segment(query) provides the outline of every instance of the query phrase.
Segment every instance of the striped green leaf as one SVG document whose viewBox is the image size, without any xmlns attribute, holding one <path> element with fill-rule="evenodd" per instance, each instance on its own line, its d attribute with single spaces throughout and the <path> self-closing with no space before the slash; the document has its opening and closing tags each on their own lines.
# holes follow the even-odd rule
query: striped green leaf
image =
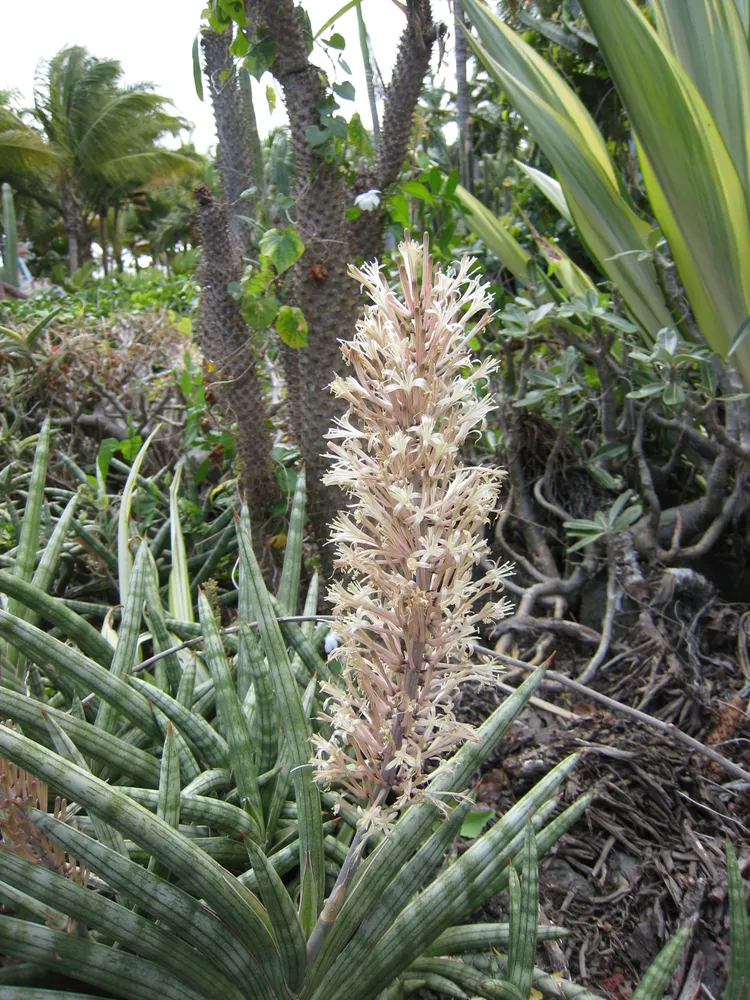
<svg viewBox="0 0 750 1000">
<path fill-rule="evenodd" d="M 182 677 L 182 663 L 176 652 L 172 651 L 175 641 L 168 630 L 158 587 L 158 569 L 149 548 L 147 557 L 149 565 L 145 578 L 145 617 L 151 633 L 155 653 L 165 654 L 157 663 L 157 670 L 162 672 L 163 682 L 158 685 L 172 694 L 177 691 Z M 191 655 L 186 660 L 193 660 Z"/>
<path fill-rule="evenodd" d="M 229 551 L 232 544 L 236 544 L 236 538 L 231 507 L 221 515 L 213 525 L 213 531 L 218 534 L 216 541 L 197 570 L 192 574 L 190 582 L 191 594 L 197 595 L 197 589 L 200 584 L 212 576 L 221 558 Z M 192 565 L 192 560 L 188 560 L 188 566 Z"/>
<path fill-rule="evenodd" d="M 231 787 L 231 776 L 228 770 L 220 768 L 216 768 L 203 771 L 184 788 L 184 793 L 199 796 L 209 795 L 213 792 L 226 791 Z"/>
<path fill-rule="evenodd" d="M 187 742 L 178 729 L 157 706 L 152 705 L 154 716 L 164 740 L 167 738 L 167 734 L 171 731 L 178 758 L 181 782 L 187 785 L 199 778 L 202 772 Z"/>
<path fill-rule="evenodd" d="M 623 194 L 623 187 L 595 122 L 574 91 L 544 59 L 480 0 L 466 0 L 465 9 L 477 30 L 479 41 L 469 35 L 469 41 L 478 57 L 507 93 L 554 167 L 579 234 L 592 258 L 617 287 L 629 309 L 646 334 L 653 339 L 661 328 L 672 325 L 672 317 L 658 282 L 648 243 L 651 226 L 637 214 Z M 639 260 L 639 254 L 624 251 L 638 251 L 648 256 Z"/>
<path fill-rule="evenodd" d="M 513 161 L 522 171 L 549 200 L 568 223 L 572 225 L 573 221 L 562 187 L 556 179 L 533 167 L 519 160 Z"/>
<path fill-rule="evenodd" d="M 190 656 L 185 659 L 182 664 L 182 672 L 175 699 L 178 704 L 188 709 L 193 705 L 196 674 L 196 666 L 194 657 Z"/>
<path fill-rule="evenodd" d="M 167 929 L 178 935 L 206 958 L 210 960 L 236 984 L 244 988 L 258 977 L 258 969 L 247 951 L 224 923 L 219 918 L 181 888 L 171 885 L 77 829 L 65 824 L 49 814 L 30 808 L 27 813 L 39 829 L 107 882 L 114 891 L 127 896 L 144 911 L 157 920 Z M 259 996 L 269 1000 L 270 992 L 263 990 L 262 979 L 258 983 Z"/>
<path fill-rule="evenodd" d="M 673 973 L 676 968 L 690 936 L 690 927 L 685 925 L 665 944 L 652 963 L 632 995 L 632 1000 L 661 1000 Z"/>
<path fill-rule="evenodd" d="M 465 963 L 450 959 L 432 958 L 420 958 L 411 964 L 408 974 L 417 976 L 424 974 L 430 975 L 433 981 L 437 977 L 454 986 L 454 992 L 450 995 L 470 998 L 478 996 L 491 1000 L 526 1000 L 526 996 L 510 983 L 487 977 L 486 973 L 476 969 Z M 457 986 L 460 992 L 455 992 Z"/>
<path fill-rule="evenodd" d="M 311 618 L 317 614 L 318 608 L 320 576 L 315 570 L 309 584 L 304 606 L 303 611 L 303 615 Z M 302 632 L 306 639 L 310 640 L 313 635 L 315 627 L 315 621 L 309 620 L 302 623 L 301 628 Z"/>
<path fill-rule="evenodd" d="M 33 864 L 7 851 L 0 851 L 0 880 L 25 892 L 49 906 L 53 906 L 88 927 L 112 938 L 137 954 L 154 962 L 156 966 L 180 980 L 203 996 L 211 998 L 214 989 L 236 1000 L 242 1000 L 243 994 L 224 974 L 199 957 L 193 949 L 172 933 L 136 914 L 131 910 L 39 865 Z"/>
<path fill-rule="evenodd" d="M 28 583 L 4 570 L 0 570 L 0 591 L 12 598 L 15 603 L 27 609 L 25 615 L 19 616 L 35 626 L 41 618 L 55 625 L 69 638 L 74 641 L 86 655 L 106 667 L 111 665 L 113 654 L 113 648 L 102 635 L 82 617 L 67 607 L 63 600 L 47 594 L 34 583 Z"/>
<path fill-rule="evenodd" d="M 331 673 L 326 661 L 314 646 L 314 639 L 307 639 L 298 623 L 280 621 L 279 625 L 284 638 L 295 652 L 301 662 L 310 674 L 327 681 L 331 679 Z M 273 596 L 269 595 L 271 606 L 278 617 L 282 618 L 286 615 L 283 606 Z"/>
<path fill-rule="evenodd" d="M 38 565 L 31 580 L 32 585 L 46 592 L 52 584 L 59 565 L 59 561 L 63 546 L 69 532 L 78 501 L 78 495 L 73 495 L 66 505 L 44 549 Z M 32 623 L 37 624 L 33 617 L 29 619 Z"/>
<path fill-rule="evenodd" d="M 536 932 L 538 908 L 538 883 L 536 839 L 530 822 L 526 828 L 520 866 L 522 877 L 521 882 L 515 867 L 509 867 L 510 922 L 511 931 L 508 955 L 508 966 L 507 979 L 519 992 L 522 997 L 528 996 L 532 980 L 537 941 Z"/>
<path fill-rule="evenodd" d="M 460 955 L 490 950 L 506 949 L 510 940 L 510 923 L 480 923 L 478 924 L 467 924 L 447 929 L 422 953 L 426 956 Z M 568 935 L 569 931 L 563 927 L 555 925 L 537 925 L 536 930 L 537 942 L 557 940 Z"/>
<path fill-rule="evenodd" d="M 654 0 L 653 7 L 655 24 L 659 37 L 686 72 L 701 95 L 725 144 L 743 184 L 746 200 L 750 201 L 750 137 L 747 130 L 750 117 L 750 58 L 747 35 L 735 0 L 704 0 L 687 4 L 676 0 Z"/>
<path fill-rule="evenodd" d="M 74 743 L 56 722 L 45 710 L 43 714 L 52 739 L 55 751 L 66 759 L 71 761 L 83 770 L 90 770 L 85 760 Z M 127 849 L 124 838 L 120 832 L 102 821 L 98 816 L 94 815 L 91 819 L 98 839 L 109 846 L 120 854 L 127 856 Z"/>
<path fill-rule="evenodd" d="M 354 885 L 345 901 L 336 923 L 324 943 L 314 965 L 312 973 L 316 987 L 322 980 L 353 931 L 360 925 L 390 883 L 413 855 L 440 815 L 437 807 L 429 801 L 412 807 L 400 817 L 389 837 L 377 850 L 369 861 L 365 875 Z M 541 666 L 522 683 L 513 694 L 506 698 L 477 731 L 477 741 L 466 742 L 452 758 L 441 765 L 431 778 L 429 789 L 432 795 L 449 797 L 465 791 L 473 775 L 489 758 L 502 737 L 539 687 L 546 672 L 546 666 Z"/>
<path fill-rule="evenodd" d="M 283 882 L 259 846 L 246 839 L 246 848 L 255 874 L 262 898 L 268 912 L 279 951 L 285 982 L 292 993 L 298 993 L 304 979 L 306 964 L 306 946 L 303 928 L 291 899 Z"/>
<path fill-rule="evenodd" d="M 365 919 L 358 928 L 345 953 L 346 961 L 350 968 L 357 968 L 367 957 L 398 916 L 430 877 L 459 833 L 470 806 L 468 800 L 455 808 L 447 819 L 439 824 L 437 830 L 414 852 L 385 890 L 373 904 Z M 311 975 L 311 983 L 317 983 L 314 966 Z M 361 881 L 367 881 L 369 872 L 365 871 Z"/>
<path fill-rule="evenodd" d="M 21 582 L 29 583 L 33 577 L 40 534 L 41 516 L 43 503 L 50 443 L 50 416 L 45 419 L 39 434 L 35 451 L 16 555 L 14 574 Z M 23 619 L 29 618 L 29 610 L 19 601 L 11 596 L 8 606 L 9 612 Z M 19 650 L 11 646 L 8 651 L 8 659 L 16 667 L 18 675 L 22 675 L 24 662 Z"/>
<path fill-rule="evenodd" d="M 105 701 L 109 702 L 118 713 L 123 715 L 147 733 L 158 733 L 148 701 L 135 691 L 123 680 L 71 647 L 43 631 L 0 609 L 0 636 L 29 659 L 41 665 L 49 663 L 59 672 L 80 682 L 85 689 L 91 690 Z"/>
<path fill-rule="evenodd" d="M 602 1000 L 601 995 L 589 990 L 585 987 L 569 980 L 563 979 L 535 967 L 533 974 L 532 987 L 550 1000 Z M 501 980 L 507 970 L 507 956 L 495 953 L 491 955 L 473 955 L 471 959 L 473 967 L 484 972 L 487 976 L 494 976 Z"/>
<path fill-rule="evenodd" d="M 161 759 L 160 781 L 157 796 L 157 807 L 156 812 L 157 818 L 177 831 L 180 820 L 180 766 L 175 736 L 171 723 L 168 723 Z M 148 867 L 151 872 L 162 877 L 168 877 L 168 869 L 153 855 L 149 861 Z"/>
<path fill-rule="evenodd" d="M 178 701 L 154 685 L 140 678 L 130 676 L 129 681 L 131 688 L 140 693 L 140 697 L 153 703 L 175 724 L 186 739 L 193 753 L 211 767 L 226 767 L 229 757 L 229 749 L 225 740 L 206 721 L 201 715 L 188 709 Z"/>
<path fill-rule="evenodd" d="M 132 508 L 133 495 L 137 485 L 141 467 L 153 439 L 159 431 L 161 425 L 158 425 L 145 441 L 134 460 L 121 495 L 118 515 L 117 548 L 117 567 L 120 597 L 120 604 L 125 606 L 133 565 L 133 559 L 130 549 L 130 519 Z"/>
<path fill-rule="evenodd" d="M 0 951 L 4 955 L 30 960 L 40 966 L 107 990 L 128 1000 L 210 1000 L 210 995 L 195 989 L 151 961 L 78 936 L 7 916 L 0 916 Z"/>
<path fill-rule="evenodd" d="M 522 846 L 524 827 L 528 817 L 544 806 L 576 764 L 579 756 L 573 754 L 556 766 L 462 855 L 405 907 L 370 952 L 367 965 L 351 969 L 346 958 L 349 949 L 356 947 L 357 934 L 323 978 L 315 983 L 314 1000 L 344 1000 L 347 988 L 366 1000 L 384 978 L 388 982 L 408 966 L 414 954 L 419 954 L 446 929 L 468 915 L 467 905 L 498 872 L 504 870 L 510 857 Z M 374 970 L 378 970 L 382 975 L 379 981 Z"/>
<path fill-rule="evenodd" d="M 686 69 L 633 3 L 623 0 L 582 0 L 581 4 L 605 58 L 637 138 L 644 177 L 652 207 L 667 238 L 698 325 L 713 351 L 726 357 L 733 336 L 750 311 L 750 262 L 746 248 L 750 245 L 750 222 L 743 179 L 747 177 L 747 163 L 741 176 L 709 107 Z M 748 83 L 746 61 L 732 68 L 729 61 L 733 52 L 746 45 L 737 16 L 722 21 L 713 0 L 698 0 L 693 6 L 704 9 L 704 23 L 712 25 L 711 39 L 700 38 L 702 59 L 710 60 L 711 68 L 696 74 L 700 79 L 715 71 L 717 79 L 708 97 L 715 107 L 727 85 L 735 91 L 735 103 L 744 101 Z M 662 5 L 661 12 L 665 33 L 696 69 L 695 49 L 687 50 L 677 37 L 680 24 L 689 32 L 691 22 L 675 15 L 675 8 Z M 734 354 L 735 363 L 746 384 L 750 386 L 750 343 L 745 343 Z M 733 139 L 737 156 L 745 136 Z M 734 75 L 734 84 L 727 84 L 727 73 Z M 727 64 L 720 69 L 717 61 L 724 59 Z M 735 127 L 725 120 L 725 129 Z"/>
<path fill-rule="evenodd" d="M 278 601 L 287 616 L 296 614 L 302 561 L 302 551 L 305 523 L 305 506 L 306 502 L 305 473 L 303 468 L 298 473 L 288 528 L 282 573 L 277 596 Z"/>
<path fill-rule="evenodd" d="M 499 219 L 466 189 L 458 185 L 455 192 L 464 206 L 470 213 L 468 221 L 471 229 L 475 232 L 502 263 L 519 281 L 525 284 L 528 278 L 528 265 L 531 258 L 529 254 L 515 239 Z"/>
<path fill-rule="evenodd" d="M 183 468 L 183 464 L 178 464 L 169 490 L 171 550 L 171 565 L 168 588 L 169 596 L 169 611 L 171 616 L 187 621 L 194 621 L 193 608 L 184 539 L 181 526 L 178 497 Z"/>
<path fill-rule="evenodd" d="M 49 453 L 50 435 L 50 420 L 47 416 L 40 431 L 35 451 L 22 523 L 15 564 L 15 577 L 27 583 L 31 581 L 34 573 L 37 550 L 39 543 L 41 515 L 43 503 Z M 27 612 L 24 606 L 12 598 L 9 604 L 9 612 L 23 618 Z"/>
<path fill-rule="evenodd" d="M 246 811 L 230 802 L 187 793 L 183 791 L 180 797 L 180 813 L 186 823 L 211 826 L 215 831 L 234 836 L 242 834 L 257 842 L 261 839 L 260 832 L 256 819 Z M 143 789 L 130 786 L 118 786 L 118 790 L 134 802 L 154 812 L 158 810 L 158 791 L 151 789 Z"/>
<path fill-rule="evenodd" d="M 278 721 L 278 710 L 273 679 L 267 661 L 259 647 L 254 634 L 244 621 L 239 622 L 239 631 L 238 674 L 240 661 L 245 664 L 253 686 L 255 697 L 255 750 L 258 772 L 263 773 L 272 769 L 277 761 L 279 736 Z"/>
<path fill-rule="evenodd" d="M 87 992 L 83 993 L 72 991 L 47 988 L 40 988 L 29 986 L 20 986 L 5 985 L 3 989 L 3 1000 L 110 1000 L 102 995 Z M 8 972 L 15 976 L 23 966 L 10 966 L 0 971 L 0 982 L 9 981 L 2 978 L 3 972 Z M 36 966 L 29 965 L 24 966 L 32 971 L 31 979 L 37 978 L 38 972 Z"/>
<path fill-rule="evenodd" d="M 214 682 L 219 718 L 228 746 L 231 765 L 243 807 L 252 815 L 262 834 L 263 818 L 251 735 L 236 692 L 213 611 L 202 592 L 198 599 L 200 620 L 204 635 L 205 659 Z"/>
<path fill-rule="evenodd" d="M 122 610 L 120 626 L 117 636 L 117 643 L 110 667 L 110 671 L 113 677 L 124 678 L 130 673 L 135 663 L 142 623 L 142 615 L 146 584 L 146 575 L 150 570 L 147 545 L 141 543 L 136 557 L 129 585 L 127 599 Z M 97 727 L 106 732 L 114 732 L 117 721 L 117 708 L 109 702 L 105 701 L 100 706 L 96 721 Z"/>
<path fill-rule="evenodd" d="M 726 1000 L 747 1000 L 750 995 L 750 929 L 748 925 L 748 913 L 743 882 L 736 856 L 731 843 L 727 838 L 725 848 L 730 924 L 730 969 L 724 996 Z"/>
<path fill-rule="evenodd" d="M 267 927 L 242 885 L 230 876 L 190 841 L 120 791 L 12 730 L 0 725 L 0 752 L 19 766 L 45 780 L 53 789 L 86 807 L 146 849 L 180 879 L 183 885 L 213 907 L 256 960 L 270 983 L 279 989 L 283 986 L 277 951 Z"/>
<path fill-rule="evenodd" d="M 249 583 L 254 617 L 258 624 L 262 645 L 269 663 L 276 688 L 280 719 L 288 749 L 289 761 L 292 772 L 299 815 L 299 834 L 301 845 L 301 880 L 306 870 L 312 875 L 315 891 L 316 917 L 320 911 L 324 896 L 325 874 L 321 807 L 319 791 L 312 778 L 312 770 L 308 763 L 312 756 L 307 725 L 296 680 L 293 674 L 281 632 L 252 547 L 249 516 L 245 506 L 237 525 L 241 565 Z"/>
<path fill-rule="evenodd" d="M 114 735 L 103 733 L 94 726 L 73 715 L 45 705 L 45 713 L 64 731 L 83 754 L 90 756 L 109 768 L 116 777 L 125 776 L 148 787 L 157 787 L 159 779 L 159 764 L 151 755 Z M 44 743 L 45 725 L 40 711 L 41 705 L 31 697 L 0 687 L 0 718 L 11 719 L 21 725 L 26 733 L 31 733 Z"/>
</svg>

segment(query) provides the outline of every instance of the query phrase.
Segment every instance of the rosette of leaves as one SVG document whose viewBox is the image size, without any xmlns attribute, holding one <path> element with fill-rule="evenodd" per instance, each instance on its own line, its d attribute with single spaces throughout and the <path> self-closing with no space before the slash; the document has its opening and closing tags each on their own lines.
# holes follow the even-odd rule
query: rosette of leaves
<svg viewBox="0 0 750 1000">
<path fill-rule="evenodd" d="M 222 629 L 207 592 L 198 596 L 198 622 L 189 621 L 193 608 L 176 507 L 172 538 L 173 572 L 168 596 L 160 594 L 149 546 L 127 516 L 123 521 L 121 615 L 115 638 L 111 625 L 102 632 L 47 590 L 42 579 L 31 582 L 23 560 L 1 574 L 0 587 L 11 603 L 0 615 L 3 668 L 0 715 L 14 726 L 0 726 L 0 770 L 34 795 L 5 792 L 0 807 L 3 841 L 0 851 L 0 953 L 21 960 L 0 970 L 3 998 L 78 997 L 84 989 L 133 1000 L 302 997 L 314 1000 L 408 995 L 424 985 L 451 996 L 527 998 L 532 987 L 549 996 L 585 996 L 583 988 L 550 977 L 534 966 L 537 940 L 563 933 L 560 928 L 538 928 L 536 862 L 582 814 L 590 798 L 583 796 L 558 813 L 556 793 L 575 765 L 575 756 L 566 758 L 457 856 L 451 849 L 470 807 L 465 794 L 479 768 L 542 681 L 544 667 L 536 671 L 431 778 L 432 790 L 446 802 L 441 811 L 433 797 L 405 810 L 386 837 L 375 838 L 332 923 L 321 928 L 321 915 L 359 819 L 342 796 L 322 797 L 312 779 L 310 736 L 317 714 L 318 678 L 334 678 L 318 651 L 326 630 L 287 619 L 298 607 L 304 519 L 304 476 L 300 476 L 290 522 L 285 561 L 277 595 L 268 592 L 254 556 L 246 509 L 237 514 L 239 619 L 233 629 Z M 504 888 L 509 892 L 511 924 L 470 924 L 475 909 Z M 661 995 L 688 930 L 684 930 L 639 992 L 638 1000 Z M 65 811 L 48 812 L 43 784 L 68 801 Z M 303 602 L 306 617 L 316 612 L 316 581 Z M 65 989 L 49 973 L 86 986 Z M 174 639 L 200 641 L 186 648 Z M 42 494 L 38 476 L 31 489 Z"/>
</svg>

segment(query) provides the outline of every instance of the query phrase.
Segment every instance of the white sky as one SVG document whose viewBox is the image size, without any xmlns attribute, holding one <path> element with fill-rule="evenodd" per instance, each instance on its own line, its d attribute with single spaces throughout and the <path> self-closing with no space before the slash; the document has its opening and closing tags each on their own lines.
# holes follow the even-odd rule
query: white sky
<svg viewBox="0 0 750 1000">
<path fill-rule="evenodd" d="M 146 81 L 154 84 L 157 92 L 173 100 L 179 113 L 196 126 L 192 138 L 199 150 L 205 151 L 216 142 L 209 98 L 201 103 L 196 94 L 193 81 L 191 52 L 205 0 L 130 0 L 126 5 L 104 0 L 37 0 L 29 10 L 21 3 L 5 4 L 0 31 L 0 88 L 15 88 L 22 93 L 24 103 L 30 104 L 36 66 L 39 58 L 49 58 L 66 45 L 81 44 L 97 57 L 119 59 L 128 83 Z M 337 66 L 336 72 L 320 46 L 313 54 L 314 61 L 339 82 L 351 78 L 357 92 L 354 104 L 343 102 L 341 111 L 347 118 L 356 107 L 368 128 L 371 124 L 359 47 L 356 12 L 352 8 L 325 35 L 336 29 L 347 39 L 344 57 L 353 72 L 350 78 Z M 362 10 L 382 75 L 388 83 L 399 37 L 404 24 L 404 15 L 391 0 L 363 0 Z M 269 112 L 265 90 L 273 81 L 267 75 L 260 84 L 255 84 L 255 107 L 261 135 L 285 120 L 280 93 L 273 116 Z M 345 0 L 306 0 L 304 5 L 311 19 L 314 34 L 342 5 Z M 433 16 L 453 27 L 449 0 L 433 0 Z M 449 38 L 440 76 L 448 77 L 448 86 L 454 88 L 452 42 Z"/>
</svg>

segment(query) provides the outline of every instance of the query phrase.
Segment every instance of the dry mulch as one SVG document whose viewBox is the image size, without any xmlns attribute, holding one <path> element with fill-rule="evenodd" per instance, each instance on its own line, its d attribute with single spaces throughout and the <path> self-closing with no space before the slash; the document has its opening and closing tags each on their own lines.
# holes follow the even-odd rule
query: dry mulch
<svg viewBox="0 0 750 1000">
<path fill-rule="evenodd" d="M 728 928 L 724 845 L 727 835 L 735 846 L 743 873 L 750 874 L 750 788 L 698 754 L 630 717 L 605 710 L 564 689 L 551 692 L 543 687 L 539 696 L 575 714 L 568 720 L 531 705 L 509 731 L 482 777 L 477 800 L 502 814 L 565 755 L 580 751 L 582 760 L 562 792 L 565 803 L 590 790 L 596 797 L 585 817 L 540 864 L 540 899 L 545 919 L 568 928 L 571 935 L 556 946 L 539 948 L 538 963 L 616 1000 L 626 1000 L 663 944 L 681 924 L 692 920 L 692 941 L 668 991 L 669 995 L 695 1000 L 702 982 L 713 997 L 722 996 L 728 962 Z M 695 609 L 666 608 L 660 619 L 658 633 L 648 645 L 632 624 L 618 631 L 634 652 L 595 679 L 594 689 L 676 725 L 746 769 L 750 770 L 750 720 L 737 653 L 737 634 L 743 609 L 715 600 L 700 611 L 701 629 L 686 630 L 684 620 L 695 621 Z M 502 696 L 486 689 L 467 692 L 461 711 L 471 722 L 487 715 Z M 575 678 L 591 654 L 570 643 L 558 646 L 555 669 Z M 477 920 L 508 919 L 502 895 L 476 915 Z"/>
</svg>

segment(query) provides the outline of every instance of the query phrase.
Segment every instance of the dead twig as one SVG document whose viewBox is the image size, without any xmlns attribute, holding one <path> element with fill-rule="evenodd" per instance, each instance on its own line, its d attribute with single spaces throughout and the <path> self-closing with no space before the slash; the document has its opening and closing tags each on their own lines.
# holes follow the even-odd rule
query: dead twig
<svg viewBox="0 0 750 1000">
<path fill-rule="evenodd" d="M 589 627 L 566 619 L 540 618 L 521 614 L 517 614 L 501 621 L 493 628 L 493 639 L 511 632 L 528 632 L 533 633 L 548 632 L 567 637 L 576 639 L 589 645 L 600 645 L 602 641 L 602 635 Z"/>
<path fill-rule="evenodd" d="M 547 670 L 546 679 L 560 684 L 578 692 L 590 700 L 603 705 L 613 711 L 620 712 L 638 720 L 652 729 L 670 737 L 690 748 L 692 752 L 698 753 L 716 763 L 725 771 L 734 777 L 750 784 L 750 773 L 693 737 L 676 728 L 673 724 L 664 722 L 652 716 L 626 705 L 556 671 Z M 474 644 L 473 648 L 477 653 L 497 658 L 511 666 L 520 668 L 531 673 L 536 668 L 525 662 L 505 655 L 479 644 Z"/>
<path fill-rule="evenodd" d="M 606 658 L 611 645 L 615 614 L 618 607 L 621 591 L 618 582 L 617 565 L 613 540 L 609 538 L 607 543 L 608 565 L 608 570 L 605 614 L 603 619 L 600 642 L 594 655 L 591 659 L 579 678 L 581 684 L 585 684 L 594 678 L 599 668 Z"/>
</svg>

